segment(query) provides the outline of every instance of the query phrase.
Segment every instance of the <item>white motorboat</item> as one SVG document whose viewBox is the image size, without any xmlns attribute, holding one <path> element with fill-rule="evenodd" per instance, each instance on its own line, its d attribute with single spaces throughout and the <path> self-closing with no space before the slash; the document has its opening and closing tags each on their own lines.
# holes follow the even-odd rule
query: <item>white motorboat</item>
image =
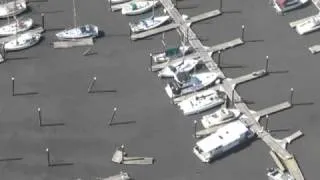
<svg viewBox="0 0 320 180">
<path fill-rule="evenodd" d="M 212 90 L 210 91 L 204 91 L 204 92 L 188 98 L 185 100 L 179 103 L 178 104 L 178 105 L 183 112 L 184 115 L 191 115 L 193 114 L 202 112 L 220 105 L 224 103 L 225 99 L 225 93 L 221 91 L 217 90 Z"/>
<path fill-rule="evenodd" d="M 219 125 L 231 122 L 239 118 L 241 114 L 239 110 L 237 109 L 232 109 L 222 108 L 211 114 L 203 116 L 201 120 L 201 122 L 204 128 L 208 128 Z"/>
<path fill-rule="evenodd" d="M 181 46 L 167 49 L 163 52 L 152 54 L 152 58 L 155 63 L 164 63 L 177 58 L 181 57 L 190 53 L 193 51 L 191 46 L 183 45 Z"/>
<path fill-rule="evenodd" d="M 267 175 L 269 180 L 295 180 L 295 178 L 289 173 L 285 171 L 281 170 L 278 168 L 268 168 L 267 171 Z"/>
<path fill-rule="evenodd" d="M 283 14 L 285 12 L 293 10 L 298 8 L 307 3 L 310 0 L 274 0 L 272 1 L 273 7 L 277 10 L 275 11 L 279 14 Z"/>
<path fill-rule="evenodd" d="M 306 21 L 301 23 L 296 26 L 296 30 L 298 34 L 302 35 L 318 30 L 320 27 L 320 14 L 317 15 L 313 17 L 312 17 Z"/>
<path fill-rule="evenodd" d="M 124 3 L 129 1 L 131 0 L 109 0 L 109 3 L 113 4 L 117 4 Z"/>
<path fill-rule="evenodd" d="M 8 24 L 4 25 L 0 27 L 0 36 L 6 36 L 13 35 L 17 33 L 23 32 L 29 30 L 32 26 L 33 25 L 33 21 L 32 19 L 27 17 L 23 17 L 23 18 L 16 19 L 16 20 Z"/>
<path fill-rule="evenodd" d="M 30 47 L 36 44 L 40 41 L 41 35 L 42 34 L 38 33 L 24 32 L 26 33 L 15 35 L 17 36 L 13 39 L 9 41 L 4 44 L 4 49 L 7 51 L 15 51 L 25 49 Z"/>
<path fill-rule="evenodd" d="M 129 175 L 128 173 L 120 171 L 120 173 L 116 175 L 111 176 L 106 178 L 95 178 L 98 180 L 128 180 L 132 179 Z M 81 180 L 83 179 L 78 179 Z"/>
<path fill-rule="evenodd" d="M 97 37 L 99 33 L 98 28 L 97 26 L 91 24 L 87 24 L 85 25 L 79 26 L 71 29 L 67 29 L 57 33 L 56 35 L 58 39 L 63 39 L 61 40 L 70 39 L 76 39 L 90 37 Z"/>
<path fill-rule="evenodd" d="M 166 15 L 164 16 L 155 16 L 157 17 L 152 16 L 145 19 L 140 20 L 138 23 L 129 23 L 130 28 L 133 33 L 137 33 L 145 31 L 158 27 L 162 25 L 170 20 L 170 16 Z"/>
<path fill-rule="evenodd" d="M 217 73 L 211 72 L 207 72 L 189 75 L 189 74 L 185 72 L 182 72 L 175 74 L 174 79 L 176 81 L 170 82 L 169 82 L 165 88 L 165 90 L 169 97 L 172 98 L 178 97 L 198 91 L 199 91 L 210 85 L 214 84 L 218 84 L 222 82 L 222 78 Z"/>
<path fill-rule="evenodd" d="M 194 69 L 198 65 L 199 61 L 198 60 L 190 59 L 186 59 L 177 65 L 173 64 L 173 65 L 166 66 L 165 68 L 158 72 L 158 77 L 173 77 L 178 73 L 185 72 L 187 73 Z"/>
<path fill-rule="evenodd" d="M 136 15 L 144 13 L 150 10 L 158 4 L 160 2 L 157 0 L 153 0 L 151 1 L 134 1 L 131 3 L 124 5 L 122 9 L 122 14 L 125 15 Z"/>
<path fill-rule="evenodd" d="M 27 5 L 25 0 L 15 0 L 4 4 L 0 4 L 0 18 L 6 18 L 12 16 L 18 15 L 27 10 Z"/>
</svg>

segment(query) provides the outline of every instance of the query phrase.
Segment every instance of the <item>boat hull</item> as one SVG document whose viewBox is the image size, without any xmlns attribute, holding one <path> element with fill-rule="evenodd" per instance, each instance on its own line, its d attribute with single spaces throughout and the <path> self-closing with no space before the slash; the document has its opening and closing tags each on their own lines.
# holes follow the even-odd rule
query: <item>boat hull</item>
<svg viewBox="0 0 320 180">
<path fill-rule="evenodd" d="M 142 14 L 150 10 L 160 2 L 156 0 L 157 1 L 142 1 L 132 2 L 136 4 L 133 6 L 139 6 L 135 9 L 133 8 L 131 3 L 126 5 L 122 8 L 121 13 L 124 15 L 137 15 Z"/>
<path fill-rule="evenodd" d="M 24 18 L 22 19 L 18 19 L 18 24 L 17 22 L 13 22 L 11 23 L 0 27 L 0 36 L 8 36 L 13 35 L 17 33 L 23 32 L 28 30 L 32 27 L 33 23 L 33 20 L 30 18 Z"/>
<path fill-rule="evenodd" d="M 8 51 L 16 51 L 26 49 L 32 46 L 33 46 L 39 42 L 41 38 L 41 34 L 39 33 L 30 33 L 26 32 L 28 33 L 21 34 L 12 40 L 5 43 L 4 46 L 5 50 Z"/>
<path fill-rule="evenodd" d="M 57 38 L 61 40 L 78 39 L 90 37 L 97 37 L 99 33 L 98 27 L 94 25 L 89 24 L 87 25 L 79 26 L 75 28 L 69 29 L 67 29 L 63 31 L 59 32 L 56 34 Z"/>
<path fill-rule="evenodd" d="M 0 18 L 5 18 L 18 15 L 22 13 L 27 10 L 27 6 L 26 1 L 16 1 L 16 3 L 12 2 L 10 2 L 6 4 L 0 5 Z"/>
</svg>

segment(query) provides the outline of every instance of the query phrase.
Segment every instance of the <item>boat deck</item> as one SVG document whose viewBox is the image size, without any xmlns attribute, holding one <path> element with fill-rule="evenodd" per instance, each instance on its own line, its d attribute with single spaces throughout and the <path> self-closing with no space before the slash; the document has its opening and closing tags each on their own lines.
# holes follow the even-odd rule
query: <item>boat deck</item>
<svg viewBox="0 0 320 180">
<path fill-rule="evenodd" d="M 0 38 L 0 43 L 4 43 L 12 40 L 16 38 L 16 37 L 17 36 L 13 35 L 11 36 Z M 39 27 L 32 29 L 28 31 L 25 32 L 36 33 L 40 33 L 44 32 L 44 29 L 42 27 Z M 25 33 L 24 31 L 23 33 L 19 33 L 21 34 Z"/>
</svg>

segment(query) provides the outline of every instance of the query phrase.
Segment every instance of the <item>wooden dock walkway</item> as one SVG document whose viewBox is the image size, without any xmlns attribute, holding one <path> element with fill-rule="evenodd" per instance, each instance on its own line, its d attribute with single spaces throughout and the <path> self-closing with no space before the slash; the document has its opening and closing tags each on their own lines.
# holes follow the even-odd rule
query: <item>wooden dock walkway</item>
<svg viewBox="0 0 320 180">
<path fill-rule="evenodd" d="M 267 132 L 263 128 L 255 119 L 255 116 L 251 112 L 247 105 L 241 101 L 237 102 L 239 103 L 235 103 L 236 108 L 238 108 L 242 113 L 248 117 L 247 119 L 242 119 L 241 123 L 242 122 L 248 126 L 252 131 L 256 133 L 258 137 L 262 139 L 283 161 L 291 174 L 298 180 L 305 180 L 295 160 L 293 155 L 291 154 L 284 148 Z M 179 29 L 183 33 L 185 37 L 189 37 L 188 39 L 191 46 L 203 57 L 205 62 L 208 69 L 212 71 L 221 71 L 217 66 L 212 59 L 208 54 L 205 48 L 192 30 L 184 20 L 178 11 L 174 6 L 170 0 L 159 0 L 162 4 L 174 21 L 178 24 L 180 24 Z M 226 93 L 231 100 L 232 95 L 235 100 L 241 100 L 240 96 L 234 89 L 234 85 L 227 81 L 224 81 L 222 85 L 221 85 Z"/>
</svg>

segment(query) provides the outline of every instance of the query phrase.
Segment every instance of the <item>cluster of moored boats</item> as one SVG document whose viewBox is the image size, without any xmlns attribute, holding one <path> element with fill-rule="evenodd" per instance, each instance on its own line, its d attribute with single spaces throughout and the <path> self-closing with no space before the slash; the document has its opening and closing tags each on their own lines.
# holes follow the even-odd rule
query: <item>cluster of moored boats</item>
<svg viewBox="0 0 320 180">
<path fill-rule="evenodd" d="M 0 26 L 0 40 L 3 44 L 4 51 L 15 51 L 25 49 L 35 45 L 40 41 L 41 37 L 41 32 L 44 30 L 34 31 L 32 29 L 34 26 L 34 22 L 32 18 L 23 16 L 17 17 L 28 9 L 28 5 L 26 0 L 14 0 L 0 4 L 0 18 L 5 19 L 5 17 L 8 21 Z M 75 24 L 73 28 L 63 30 L 63 31 L 56 33 L 56 37 L 60 40 L 71 40 L 91 37 L 93 38 L 99 36 L 99 31 L 97 26 L 91 24 L 87 24 L 78 26 Z M 76 15 L 75 7 L 74 12 Z"/>
<path fill-rule="evenodd" d="M 294 26 L 295 29 L 298 34 L 301 35 L 307 34 L 315 31 L 319 29 L 320 29 L 320 13 L 317 13 L 317 14 L 305 19 Z M 277 13 L 282 14 L 287 13 L 285 12 L 291 11 L 306 5 L 311 1 L 307 0 L 272 0 L 271 2 Z"/>
<path fill-rule="evenodd" d="M 211 72 L 205 69 L 200 58 L 190 55 L 196 51 L 187 43 L 186 39 L 177 46 L 163 49 L 163 51 L 150 54 L 151 67 L 152 71 L 156 72 L 159 78 L 167 78 L 165 91 L 171 100 L 186 116 L 203 113 L 213 109 L 213 112 L 202 117 L 200 121 L 203 126 L 203 130 L 196 132 L 198 138 L 204 138 L 197 142 L 193 150 L 196 155 L 204 162 L 208 162 L 219 155 L 250 138 L 254 135 L 242 122 L 236 120 L 246 117 L 241 114 L 239 110 L 227 107 L 222 107 L 228 99 L 223 89 L 219 85 L 224 81 L 224 76 L 216 72 Z M 123 15 L 134 15 L 141 14 L 150 10 L 158 4 L 158 0 L 148 1 L 132 1 L 110 0 L 109 3 L 125 3 L 121 6 Z M 170 16 L 165 14 L 160 16 L 154 16 L 154 14 L 150 17 L 145 18 L 135 23 L 128 23 L 132 33 L 138 33 L 158 27 L 164 24 L 170 20 Z M 184 15 L 183 18 L 187 19 L 188 17 Z M 223 136 L 225 139 L 218 138 Z"/>
</svg>

